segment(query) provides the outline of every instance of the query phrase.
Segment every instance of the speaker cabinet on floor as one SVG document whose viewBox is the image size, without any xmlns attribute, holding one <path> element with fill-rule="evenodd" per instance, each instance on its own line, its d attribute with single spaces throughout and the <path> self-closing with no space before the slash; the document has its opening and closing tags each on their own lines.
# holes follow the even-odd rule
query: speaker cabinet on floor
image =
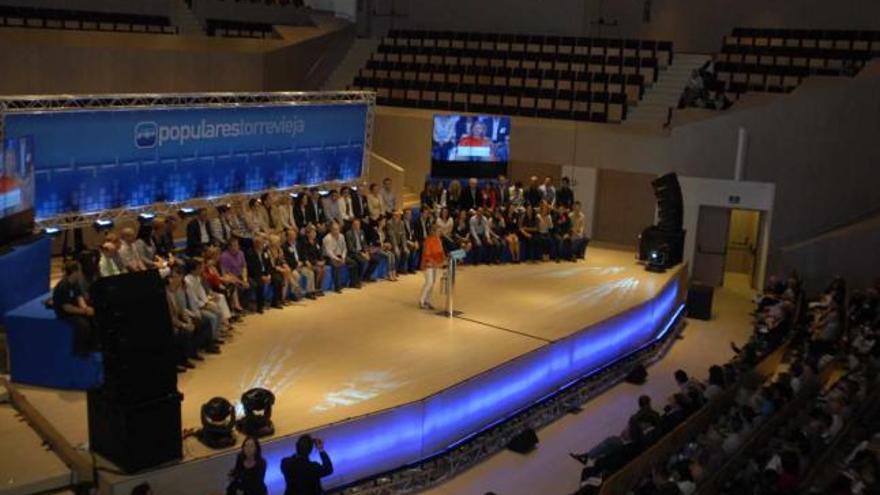
<svg viewBox="0 0 880 495">
<path fill-rule="evenodd" d="M 712 316 L 713 293 L 714 291 L 713 287 L 699 284 L 691 284 L 688 290 L 686 304 L 687 316 L 691 318 L 705 320 L 710 320 Z"/>
<path fill-rule="evenodd" d="M 176 393 L 135 404 L 120 404 L 112 394 L 107 394 L 100 390 L 88 391 L 88 420 L 90 449 L 106 458 L 126 472 L 132 473 L 182 458 L 181 395 Z"/>
</svg>

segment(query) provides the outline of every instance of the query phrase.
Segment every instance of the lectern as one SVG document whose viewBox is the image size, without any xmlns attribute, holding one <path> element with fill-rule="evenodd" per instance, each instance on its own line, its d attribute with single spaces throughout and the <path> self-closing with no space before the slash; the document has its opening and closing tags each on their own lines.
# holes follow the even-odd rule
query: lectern
<svg viewBox="0 0 880 495">
<path fill-rule="evenodd" d="M 439 311 L 437 314 L 451 318 L 462 313 L 454 310 L 454 292 L 457 263 L 465 259 L 467 253 L 462 248 L 449 252 L 447 266 L 443 288 L 446 294 L 446 304 L 444 310 Z"/>
</svg>

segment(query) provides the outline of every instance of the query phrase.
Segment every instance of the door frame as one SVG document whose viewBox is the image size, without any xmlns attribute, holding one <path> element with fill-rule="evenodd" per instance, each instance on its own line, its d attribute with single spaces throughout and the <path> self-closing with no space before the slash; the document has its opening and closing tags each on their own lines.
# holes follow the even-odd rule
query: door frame
<svg viewBox="0 0 880 495">
<path fill-rule="evenodd" d="M 689 276 L 692 272 L 696 241 L 697 224 L 700 206 L 713 206 L 733 209 L 758 210 L 763 220 L 759 230 L 759 240 L 756 256 L 756 274 L 754 278 L 758 287 L 763 286 L 766 276 L 770 234 L 772 225 L 772 214 L 775 196 L 775 183 L 766 183 L 678 176 L 682 191 L 684 212 L 684 227 L 687 231 L 685 239 L 684 259 L 688 264 Z"/>
</svg>

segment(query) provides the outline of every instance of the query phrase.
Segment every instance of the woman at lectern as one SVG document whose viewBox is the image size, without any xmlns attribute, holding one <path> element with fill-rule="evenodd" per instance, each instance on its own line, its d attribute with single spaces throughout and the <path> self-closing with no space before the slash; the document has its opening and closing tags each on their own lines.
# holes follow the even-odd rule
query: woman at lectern
<svg viewBox="0 0 880 495">
<path fill-rule="evenodd" d="M 431 298 L 433 290 L 439 271 L 445 263 L 445 256 L 437 225 L 432 223 L 428 236 L 425 239 L 423 244 L 421 266 L 425 279 L 422 289 L 419 303 L 421 309 L 434 309 L 431 303 Z"/>
</svg>

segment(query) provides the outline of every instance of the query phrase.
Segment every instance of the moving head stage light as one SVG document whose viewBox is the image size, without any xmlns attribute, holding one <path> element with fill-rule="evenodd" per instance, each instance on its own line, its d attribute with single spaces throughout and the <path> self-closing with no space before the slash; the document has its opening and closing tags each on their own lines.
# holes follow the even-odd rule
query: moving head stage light
<svg viewBox="0 0 880 495">
<path fill-rule="evenodd" d="M 244 417 L 238 420 L 237 425 L 239 431 L 248 436 L 261 437 L 268 436 L 274 434 L 274 426 L 271 420 L 272 411 L 272 407 L 275 401 L 275 396 L 271 391 L 261 388 L 254 388 L 247 391 L 242 395 L 241 400 L 244 410 Z"/>
<path fill-rule="evenodd" d="M 202 428 L 198 434 L 199 440 L 208 447 L 216 449 L 226 448 L 234 445 L 236 441 L 234 432 L 235 420 L 235 410 L 232 404 L 227 400 L 221 397 L 214 397 L 202 406 L 201 411 L 201 416 Z"/>
</svg>

